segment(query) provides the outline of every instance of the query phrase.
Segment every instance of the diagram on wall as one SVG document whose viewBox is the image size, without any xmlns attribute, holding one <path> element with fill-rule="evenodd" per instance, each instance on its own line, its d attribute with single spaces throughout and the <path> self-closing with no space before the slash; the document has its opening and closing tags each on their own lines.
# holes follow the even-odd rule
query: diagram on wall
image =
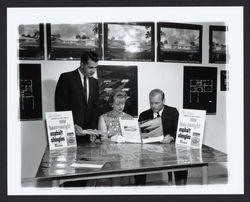
<svg viewBox="0 0 250 202">
<path fill-rule="evenodd" d="M 209 26 L 209 63 L 219 63 L 224 64 L 228 63 L 229 56 L 228 51 L 228 47 L 226 41 L 226 34 L 227 30 L 228 30 L 226 26 Z"/>
<path fill-rule="evenodd" d="M 117 89 L 125 91 L 128 96 L 128 98 L 125 106 L 124 111 L 125 112 L 133 116 L 137 116 L 138 114 L 138 95 L 137 72 L 137 66 L 123 66 L 103 65 L 99 65 L 97 69 L 98 80 L 99 82 L 100 105 L 101 110 L 101 114 L 111 110 L 111 109 L 108 103 L 108 99 L 110 95 L 110 94 L 113 90 Z"/>
<path fill-rule="evenodd" d="M 209 114 L 216 114 L 217 86 L 217 68 L 215 67 L 210 67 L 188 66 L 184 66 L 184 85 L 183 90 L 184 88 L 183 95 L 183 108 L 190 109 L 198 109 L 205 110 Z"/>
<path fill-rule="evenodd" d="M 19 64 L 19 90 L 20 94 L 19 101 L 20 120 L 42 119 L 42 103 L 41 82 L 41 65 L 39 64 Z"/>
<path fill-rule="evenodd" d="M 179 23 L 174 23 L 158 22 L 157 25 L 157 40 L 158 44 L 157 49 L 157 60 L 163 62 L 173 62 L 194 63 L 202 63 L 202 25 L 183 24 Z"/>
<path fill-rule="evenodd" d="M 83 24 L 46 24 L 47 35 L 48 59 L 53 60 L 80 60 L 81 56 L 84 51 L 96 51 L 98 54 L 100 59 L 102 59 L 102 50 L 101 46 L 102 42 L 102 23 L 87 23 Z"/>
<path fill-rule="evenodd" d="M 18 29 L 19 37 L 18 41 L 19 43 L 19 49 L 18 51 L 20 60 L 40 60 L 44 59 L 44 25 L 42 24 L 21 24 L 23 25 L 19 25 Z"/>
<path fill-rule="evenodd" d="M 111 60 L 134 61 L 148 61 L 146 62 L 154 61 L 154 23 L 152 22 L 147 23 L 146 21 L 142 23 L 104 23 L 104 60 Z"/>
</svg>

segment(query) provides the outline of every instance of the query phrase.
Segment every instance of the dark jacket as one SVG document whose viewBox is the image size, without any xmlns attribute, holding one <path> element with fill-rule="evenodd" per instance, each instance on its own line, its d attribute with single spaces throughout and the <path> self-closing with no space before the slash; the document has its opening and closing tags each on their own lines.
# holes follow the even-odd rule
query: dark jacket
<svg viewBox="0 0 250 202">
<path fill-rule="evenodd" d="M 93 129 L 97 128 L 98 122 L 99 90 L 98 83 L 97 79 L 93 78 L 89 78 L 89 98 L 87 103 L 85 94 L 83 88 L 81 79 L 77 68 L 76 70 L 69 72 L 63 73 L 61 74 L 56 87 L 55 96 L 55 107 L 56 111 L 64 111 L 71 110 L 73 115 L 74 123 L 80 126 L 84 129 L 92 128 Z M 89 142 L 89 136 L 84 136 L 82 137 L 77 137 L 77 142 Z"/>
<path fill-rule="evenodd" d="M 168 134 L 170 134 L 175 140 L 177 127 L 178 123 L 178 120 L 179 114 L 177 109 L 176 108 L 165 105 L 164 104 L 164 109 L 163 109 L 161 117 L 162 119 L 162 124 L 164 136 Z M 139 122 L 151 119 L 153 119 L 153 113 L 152 108 L 141 113 L 138 120 Z"/>
</svg>

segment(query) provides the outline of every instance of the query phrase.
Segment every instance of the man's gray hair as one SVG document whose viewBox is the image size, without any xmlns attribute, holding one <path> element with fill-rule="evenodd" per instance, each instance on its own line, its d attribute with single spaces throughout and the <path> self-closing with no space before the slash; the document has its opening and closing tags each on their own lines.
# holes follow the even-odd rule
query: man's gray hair
<svg viewBox="0 0 250 202">
<path fill-rule="evenodd" d="M 162 96 L 162 100 L 166 99 L 165 98 L 165 95 L 163 91 L 160 89 L 155 89 L 151 90 L 151 92 L 149 94 L 150 97 L 154 97 L 155 95 L 160 94 Z"/>
</svg>

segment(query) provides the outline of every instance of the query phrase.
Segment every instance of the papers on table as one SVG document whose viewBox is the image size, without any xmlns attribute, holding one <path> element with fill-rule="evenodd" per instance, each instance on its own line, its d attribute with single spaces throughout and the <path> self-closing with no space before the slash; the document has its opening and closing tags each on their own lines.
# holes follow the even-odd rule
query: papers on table
<svg viewBox="0 0 250 202">
<path fill-rule="evenodd" d="M 71 167 L 78 168 L 102 168 L 107 161 L 95 158 L 87 157 L 83 157 L 85 158 L 81 158 L 81 159 L 76 161 L 75 163 L 71 164 Z"/>
</svg>

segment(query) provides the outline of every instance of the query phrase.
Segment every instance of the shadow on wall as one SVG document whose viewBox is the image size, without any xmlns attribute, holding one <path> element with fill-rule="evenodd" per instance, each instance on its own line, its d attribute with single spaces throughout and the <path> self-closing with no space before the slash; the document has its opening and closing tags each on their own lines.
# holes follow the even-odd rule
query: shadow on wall
<svg viewBox="0 0 250 202">
<path fill-rule="evenodd" d="M 45 112 L 48 112 L 55 111 L 54 98 L 57 81 L 53 80 L 44 80 L 42 84 L 42 96 L 43 110 L 43 114 L 45 118 Z"/>
</svg>

